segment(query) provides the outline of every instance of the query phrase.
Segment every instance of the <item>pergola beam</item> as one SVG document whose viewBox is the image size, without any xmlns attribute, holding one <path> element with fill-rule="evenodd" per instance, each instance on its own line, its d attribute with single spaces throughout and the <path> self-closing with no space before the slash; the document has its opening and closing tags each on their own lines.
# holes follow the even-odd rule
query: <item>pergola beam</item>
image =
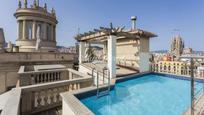
<svg viewBox="0 0 204 115">
<path fill-rule="evenodd" d="M 76 40 L 81 41 L 88 41 L 86 42 L 93 41 L 95 39 L 99 40 L 104 41 L 104 37 L 105 38 L 107 39 L 108 36 L 113 35 L 117 36 L 118 37 L 125 36 L 127 38 L 131 38 L 136 39 L 144 37 L 154 37 L 158 36 L 150 32 L 148 32 L 141 30 L 138 29 L 133 31 L 124 31 L 124 28 L 126 27 L 119 27 L 113 28 L 112 24 L 111 23 L 110 28 L 104 27 L 99 27 L 99 29 L 95 29 L 92 31 L 86 32 L 83 34 L 78 34 L 75 38 Z"/>
</svg>

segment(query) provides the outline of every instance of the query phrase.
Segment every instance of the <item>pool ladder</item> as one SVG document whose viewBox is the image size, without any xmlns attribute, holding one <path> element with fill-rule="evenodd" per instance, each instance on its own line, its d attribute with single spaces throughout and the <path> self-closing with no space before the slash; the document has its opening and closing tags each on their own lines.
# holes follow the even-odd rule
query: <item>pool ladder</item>
<svg viewBox="0 0 204 115">
<path fill-rule="evenodd" d="M 107 68 L 103 68 L 102 79 L 102 84 L 101 85 L 105 87 L 100 88 L 99 85 L 100 87 L 100 81 L 101 81 L 99 77 L 99 72 L 95 70 L 97 69 L 93 68 L 92 72 L 92 76 L 94 80 L 95 83 L 95 77 L 96 79 L 97 92 L 97 96 L 98 98 L 109 94 L 110 90 L 110 85 L 111 87 L 110 82 L 110 73 L 108 69 Z M 94 72 L 96 72 L 96 76 L 94 76 Z M 105 72 L 106 70 L 108 74 L 105 74 Z M 107 84 L 106 81 L 105 80 L 107 80 Z M 108 86 L 105 86 L 106 84 Z"/>
</svg>

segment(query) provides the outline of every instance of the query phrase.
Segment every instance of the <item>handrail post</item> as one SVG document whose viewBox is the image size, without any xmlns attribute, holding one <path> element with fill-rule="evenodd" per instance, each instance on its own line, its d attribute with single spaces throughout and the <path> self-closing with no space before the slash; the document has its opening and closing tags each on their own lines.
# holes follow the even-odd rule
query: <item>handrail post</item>
<svg viewBox="0 0 204 115">
<path fill-rule="evenodd" d="M 103 68 L 103 83 L 104 85 L 104 81 L 105 79 L 104 76 L 105 77 L 104 73 L 105 75 L 105 68 Z"/>
<path fill-rule="evenodd" d="M 191 65 L 191 115 L 194 115 L 194 67 L 193 58 L 190 59 Z"/>
<path fill-rule="evenodd" d="M 93 68 L 92 71 L 92 75 L 93 85 L 95 85 L 95 82 L 94 71 L 97 69 Z"/>
<path fill-rule="evenodd" d="M 97 98 L 99 94 L 99 76 L 97 71 Z"/>
<path fill-rule="evenodd" d="M 109 85 L 108 89 L 110 92 L 110 73 L 109 69 L 107 69 L 108 73 L 108 85 Z"/>
</svg>

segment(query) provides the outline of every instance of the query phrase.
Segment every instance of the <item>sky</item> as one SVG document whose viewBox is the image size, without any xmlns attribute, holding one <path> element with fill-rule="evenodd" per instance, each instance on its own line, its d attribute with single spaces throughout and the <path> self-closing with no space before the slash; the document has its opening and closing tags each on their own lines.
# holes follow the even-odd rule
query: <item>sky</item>
<svg viewBox="0 0 204 115">
<path fill-rule="evenodd" d="M 150 51 L 160 50 L 164 50 L 169 49 L 170 45 L 171 38 L 177 34 L 180 34 L 184 41 L 186 47 L 191 47 L 195 50 L 204 51 L 204 0 L 39 0 L 41 5 L 47 3 L 49 10 L 53 7 L 56 9 L 57 18 L 59 22 L 57 26 L 57 44 L 65 46 L 71 46 L 75 44 L 74 36 L 79 32 L 81 33 L 93 30 L 94 28 L 98 28 L 101 26 L 108 26 L 111 21 L 115 27 L 124 26 L 129 29 L 131 25 L 130 16 L 137 16 L 137 23 L 136 21 L 137 28 L 143 29 L 155 33 L 159 36 L 150 40 Z M 17 25 L 15 17 L 13 15 L 18 5 L 18 0 L 0 0 L 0 28 L 3 28 L 5 33 L 5 38 L 7 42 L 10 41 L 15 42 L 17 35 Z M 33 0 L 28 0 L 29 2 L 33 2 Z"/>
</svg>

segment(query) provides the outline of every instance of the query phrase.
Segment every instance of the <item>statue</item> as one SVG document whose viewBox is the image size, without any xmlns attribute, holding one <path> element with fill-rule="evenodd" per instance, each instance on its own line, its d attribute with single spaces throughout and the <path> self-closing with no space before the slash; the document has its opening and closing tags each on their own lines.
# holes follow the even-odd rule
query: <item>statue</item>
<svg viewBox="0 0 204 115">
<path fill-rule="evenodd" d="M 18 5 L 19 10 L 22 6 L 21 1 L 22 0 L 19 0 Z"/>
<path fill-rule="evenodd" d="M 24 0 L 24 7 L 27 8 L 27 3 L 28 5 L 27 1 L 28 0 Z"/>
</svg>

